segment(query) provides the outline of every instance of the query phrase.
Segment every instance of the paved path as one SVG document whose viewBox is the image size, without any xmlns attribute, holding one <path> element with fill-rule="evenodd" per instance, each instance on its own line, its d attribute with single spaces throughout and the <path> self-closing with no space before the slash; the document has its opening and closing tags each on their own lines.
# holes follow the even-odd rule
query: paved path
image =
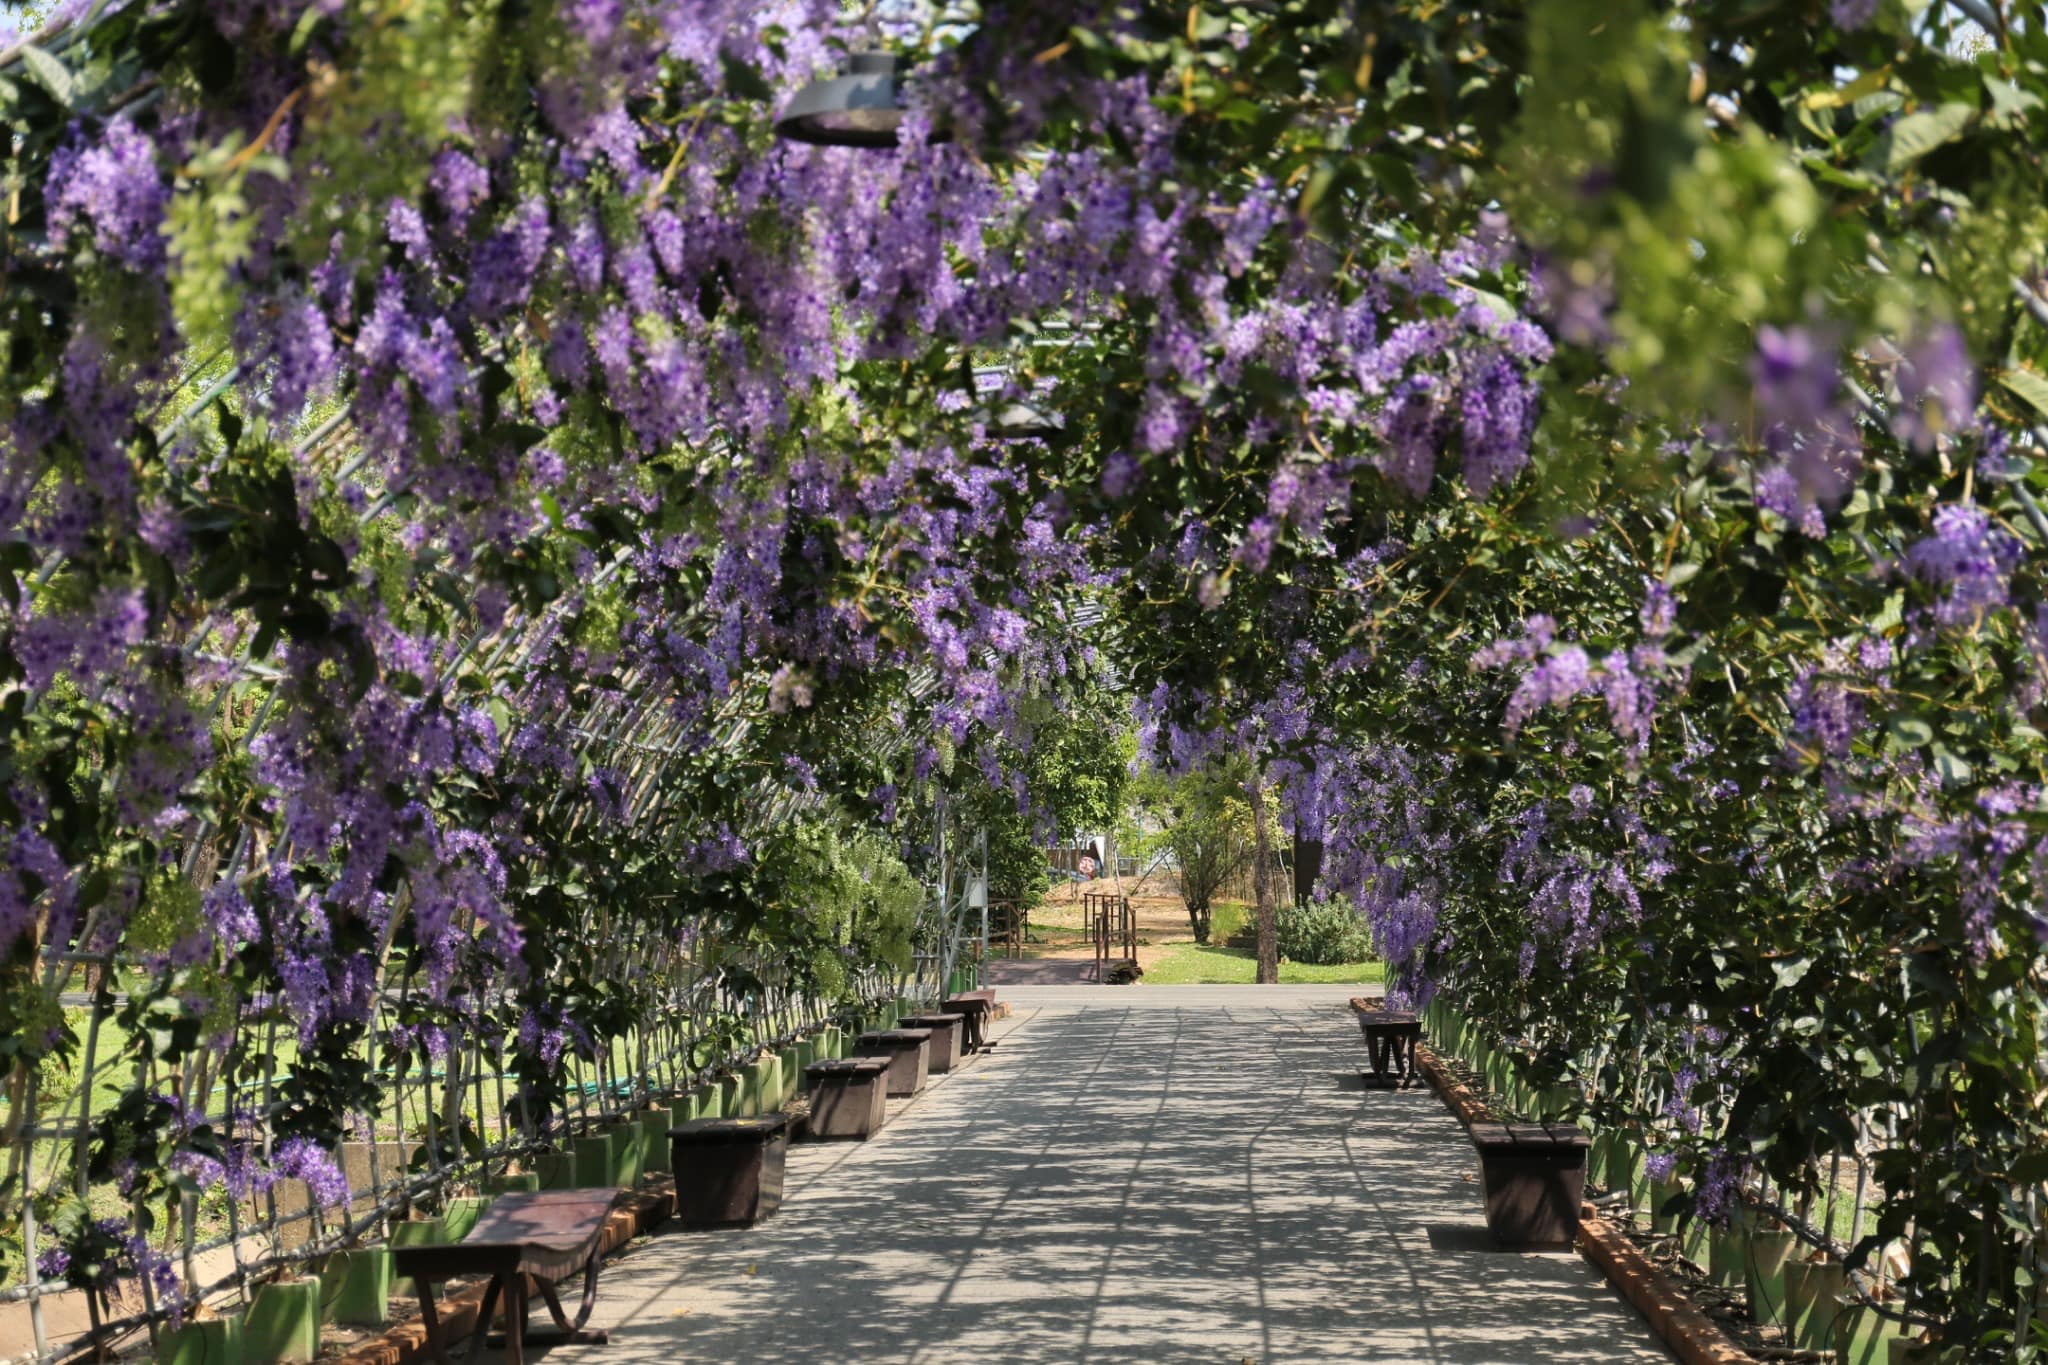
<svg viewBox="0 0 2048 1365">
<path fill-rule="evenodd" d="M 1092 956 L 1058 957 L 1040 957 L 1035 958 L 991 959 L 983 964 L 983 984 L 1007 992 L 1007 988 L 1020 985 L 1070 985 L 1093 984 L 1096 964 Z"/>
<path fill-rule="evenodd" d="M 1667 1359 L 1638 1318 L 1576 1254 L 1502 1255 L 1485 1249 L 1475 1161 L 1457 1126 L 1429 1092 L 1364 1093 L 1352 1081 L 1362 1050 L 1339 989 L 1134 987 L 1005 991 L 1019 1007 L 994 1051 L 893 1108 L 889 1127 L 865 1144 L 809 1144 L 791 1150 L 787 1199 L 779 1216 L 751 1231 L 660 1233 L 607 1269 L 595 1323 L 614 1329 L 611 1346 L 551 1351 L 551 1365 L 666 1365 L 691 1360 L 743 1365 L 825 1361 L 937 1363 L 1399 1361 L 1563 1365 Z"/>
</svg>

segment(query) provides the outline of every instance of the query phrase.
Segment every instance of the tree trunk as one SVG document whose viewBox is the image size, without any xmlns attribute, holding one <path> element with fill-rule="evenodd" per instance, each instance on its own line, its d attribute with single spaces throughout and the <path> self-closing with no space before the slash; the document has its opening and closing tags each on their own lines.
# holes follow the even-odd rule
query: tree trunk
<svg viewBox="0 0 2048 1365">
<path fill-rule="evenodd" d="M 1195 943 L 1199 945 L 1208 945 L 1212 921 L 1212 912 L 1208 902 L 1199 905 L 1189 904 L 1187 908 Z"/>
<path fill-rule="evenodd" d="M 1262 779 L 1262 769 L 1257 767 L 1245 787 L 1253 816 L 1255 838 L 1254 887 L 1256 902 L 1256 981 L 1260 984 L 1278 984 L 1277 909 L 1273 882 L 1271 822 Z"/>
</svg>

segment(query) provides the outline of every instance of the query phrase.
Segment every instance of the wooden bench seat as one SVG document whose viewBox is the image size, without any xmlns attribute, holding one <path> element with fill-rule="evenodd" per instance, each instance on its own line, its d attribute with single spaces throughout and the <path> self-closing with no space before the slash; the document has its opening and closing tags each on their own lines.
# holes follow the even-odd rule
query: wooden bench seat
<svg viewBox="0 0 2048 1365">
<path fill-rule="evenodd" d="M 890 1062 L 887 1087 L 890 1097 L 909 1097 L 922 1090 L 928 1074 L 932 1032 L 926 1029 L 899 1028 L 864 1033 L 857 1039 L 856 1050 L 860 1055 L 886 1057 Z"/>
<path fill-rule="evenodd" d="M 1517 1250 L 1557 1249 L 1572 1246 L 1578 1230 L 1589 1138 L 1579 1127 L 1563 1123 L 1474 1122 L 1468 1132 L 1480 1158 L 1488 1227 L 1498 1247 Z"/>
<path fill-rule="evenodd" d="M 432 1286 L 462 1276 L 489 1274 L 469 1355 L 474 1356 L 481 1344 L 499 1344 L 486 1336 L 494 1309 L 503 1295 L 506 1328 L 503 1338 L 508 1365 L 521 1365 L 532 1293 L 539 1292 L 559 1332 L 537 1340 L 548 1343 L 606 1344 L 606 1331 L 584 1329 L 595 1302 L 603 1230 L 622 1192 L 616 1189 L 575 1189 L 499 1195 L 460 1242 L 392 1247 L 393 1272 L 413 1280 L 420 1300 L 427 1347 L 440 1365 L 453 1365 L 438 1319 Z M 573 1322 L 565 1313 L 553 1286 L 580 1270 L 584 1277 L 582 1301 Z"/>
<path fill-rule="evenodd" d="M 777 1212 L 782 1198 L 790 1122 L 788 1113 L 777 1112 L 750 1117 L 694 1119 L 670 1129 L 671 1169 L 676 1183 L 678 1224 L 685 1227 L 748 1226 Z"/>
<path fill-rule="evenodd" d="M 898 1020 L 898 1027 L 904 1029 L 927 1030 L 931 1033 L 928 1070 L 933 1074 L 945 1074 L 966 1056 L 963 1048 L 965 1016 L 945 1012 L 909 1014 Z"/>
<path fill-rule="evenodd" d="M 986 1022 L 994 1007 L 995 991 L 985 989 L 958 993 L 941 1001 L 940 1007 L 943 1012 L 961 1014 L 966 1017 L 965 1045 L 968 1052 L 985 1050 L 989 1045 L 986 1039 Z"/>
<path fill-rule="evenodd" d="M 1371 1075 L 1364 1080 L 1369 1087 L 1387 1089 L 1403 1087 L 1420 1076 L 1415 1063 L 1415 1048 L 1421 1033 L 1420 1017 L 1413 1012 L 1354 1007 L 1367 1049 Z"/>
</svg>

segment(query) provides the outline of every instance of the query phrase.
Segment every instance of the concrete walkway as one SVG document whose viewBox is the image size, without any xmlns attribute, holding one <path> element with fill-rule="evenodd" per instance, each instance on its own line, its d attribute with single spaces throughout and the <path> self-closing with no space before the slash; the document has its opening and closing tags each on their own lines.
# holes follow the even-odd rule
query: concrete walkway
<svg viewBox="0 0 2048 1365">
<path fill-rule="evenodd" d="M 1364 1093 L 1353 1080 L 1363 1052 L 1339 988 L 1104 988 L 1009 989 L 1017 1010 L 994 1051 L 892 1108 L 890 1126 L 866 1144 L 808 1144 L 791 1149 L 787 1199 L 779 1216 L 750 1231 L 660 1233 L 607 1269 L 594 1324 L 614 1330 L 610 1347 L 554 1349 L 551 1365 L 669 1365 L 673 1363 L 1206 1361 L 1211 1362 L 1376 1361 L 1576 1365 L 1667 1359 L 1634 1312 L 1576 1254 L 1506 1255 L 1486 1250 L 1475 1159 L 1457 1126 L 1430 1092 Z"/>
<path fill-rule="evenodd" d="M 1096 964 L 1093 957 L 1044 957 L 1025 959 L 990 959 L 983 964 L 983 984 L 1004 991 L 1013 986 L 1066 985 L 1094 984 Z"/>
</svg>

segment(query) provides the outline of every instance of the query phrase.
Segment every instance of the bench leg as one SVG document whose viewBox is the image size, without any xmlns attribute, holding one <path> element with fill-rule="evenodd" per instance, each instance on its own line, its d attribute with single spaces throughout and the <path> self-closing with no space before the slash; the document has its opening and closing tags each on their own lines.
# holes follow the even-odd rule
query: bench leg
<svg viewBox="0 0 2048 1365">
<path fill-rule="evenodd" d="M 585 1267 L 583 1290 L 578 1312 L 573 1321 L 568 1317 L 551 1282 L 538 1279 L 529 1281 L 522 1275 L 517 1315 L 512 1314 L 508 1300 L 508 1331 L 504 1339 L 508 1355 L 508 1365 L 519 1365 L 525 1319 L 530 1311 L 532 1292 L 537 1291 L 558 1329 L 556 1333 L 533 1339 L 536 1343 L 550 1345 L 569 1344 L 608 1345 L 608 1329 L 587 1329 L 585 1325 L 594 1307 L 597 1289 L 599 1258 L 594 1254 Z M 513 1329 L 521 1332 L 521 1338 L 512 1337 Z"/>
<path fill-rule="evenodd" d="M 596 1295 L 598 1272 L 598 1259 L 594 1255 L 586 1267 L 582 1297 L 577 1315 L 573 1321 L 569 1320 L 551 1284 L 541 1282 L 539 1287 L 545 1303 L 557 1327 L 565 1339 L 575 1338 L 581 1335 L 594 1306 Z M 601 1332 L 595 1334 L 601 1338 L 609 1334 Z M 592 1344 L 603 1344 L 601 1340 Z"/>
<path fill-rule="evenodd" d="M 447 1346 L 441 1331 L 431 1287 L 424 1279 L 416 1279 L 416 1286 L 421 1308 L 422 1322 L 425 1332 L 427 1349 L 439 1365 L 455 1365 L 447 1351 Z"/>
<path fill-rule="evenodd" d="M 439 1365 L 455 1365 L 455 1357 L 449 1356 L 449 1340 L 440 1328 L 440 1314 L 434 1310 L 434 1289 L 423 1279 L 417 1283 L 420 1290 L 420 1324 L 426 1328 L 426 1349 Z M 495 1275 L 487 1285 L 483 1285 L 483 1304 L 477 1305 L 477 1328 L 463 1349 L 463 1360 L 474 1358 L 492 1324 L 492 1310 L 498 1307 L 498 1288 L 504 1281 Z"/>
<path fill-rule="evenodd" d="M 510 1279 L 507 1291 L 505 1345 L 507 1365 L 523 1365 L 523 1347 L 524 1331 L 529 1311 L 529 1287 L 527 1275 L 515 1273 Z"/>
<path fill-rule="evenodd" d="M 472 1361 L 483 1348 L 504 1345 L 507 1337 L 492 1333 L 492 1314 L 498 1310 L 498 1295 L 503 1294 L 506 1311 L 506 1326 L 525 1326 L 520 1320 L 526 1311 L 524 1296 L 501 1275 L 494 1275 L 483 1287 L 483 1302 L 477 1305 L 477 1326 L 463 1347 L 461 1357 L 449 1354 L 449 1339 L 440 1328 L 440 1312 L 434 1308 L 434 1291 L 420 1280 L 420 1324 L 426 1328 L 426 1348 L 438 1365 L 457 1365 L 457 1360 Z M 518 1365 L 518 1347 L 513 1346 L 512 1365 Z"/>
</svg>

